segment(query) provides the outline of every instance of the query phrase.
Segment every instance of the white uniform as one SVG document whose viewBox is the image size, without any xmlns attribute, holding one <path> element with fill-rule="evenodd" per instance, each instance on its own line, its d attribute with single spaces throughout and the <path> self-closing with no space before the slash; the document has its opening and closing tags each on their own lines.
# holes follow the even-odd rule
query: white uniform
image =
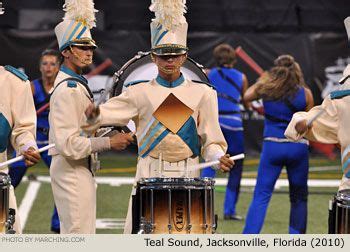
<svg viewBox="0 0 350 252">
<path fill-rule="evenodd" d="M 36 124 L 36 114 L 30 84 L 25 75 L 15 68 L 8 66 L 4 67 L 0 66 L 0 148 L 0 162 L 3 162 L 7 160 L 7 151 L 8 139 L 10 136 L 11 143 L 18 153 L 25 151 L 30 147 L 37 148 L 35 140 Z M 21 233 L 21 229 L 14 191 L 11 185 L 9 207 L 16 210 L 16 219 L 14 228 L 17 233 Z M 8 173 L 8 167 L 0 168 L 0 172 Z"/>
<path fill-rule="evenodd" d="M 350 78 L 344 84 L 340 86 L 339 90 L 333 92 L 325 98 L 322 104 L 313 108 L 308 112 L 298 112 L 294 114 L 292 119 L 285 132 L 285 136 L 293 140 L 298 140 L 304 137 L 314 141 L 332 144 L 340 144 L 341 148 L 343 169 L 344 174 L 339 190 L 346 189 L 350 189 L 350 168 L 349 164 L 350 160 L 350 137 L 349 133 L 350 117 Z M 296 123 L 304 119 L 310 120 L 321 111 L 325 111 L 312 123 L 312 128 L 304 135 L 300 135 L 296 132 L 295 127 Z M 344 76 L 350 75 L 350 65 L 348 65 L 344 71 Z"/>
<path fill-rule="evenodd" d="M 95 180 L 90 170 L 89 157 L 93 150 L 92 141 L 83 133 L 81 128 L 86 119 L 84 112 L 87 107 L 92 101 L 87 90 L 83 85 L 76 81 L 65 81 L 58 86 L 54 91 L 50 100 L 50 108 L 49 121 L 50 125 L 49 142 L 56 144 L 55 148 L 49 150 L 49 155 L 53 155 L 50 170 L 51 182 L 55 203 L 59 214 L 61 233 L 95 233 L 96 211 L 96 189 Z M 84 82 L 88 83 L 84 78 L 62 65 L 55 81 L 54 88 L 63 80 L 72 77 L 79 78 Z"/>
<path fill-rule="evenodd" d="M 227 145 L 219 126 L 218 117 L 218 108 L 216 91 L 205 84 L 186 80 L 182 76 L 173 83 L 176 83 L 175 87 L 169 87 L 164 79 L 158 78 L 151 81 L 137 84 L 130 86 L 118 97 L 114 97 L 104 104 L 100 106 L 100 115 L 98 123 L 101 125 L 126 125 L 131 118 L 136 124 L 136 134 L 138 141 L 139 155 L 134 187 L 140 178 L 157 177 L 161 176 L 161 171 L 163 176 L 172 177 L 178 177 L 182 176 L 197 177 L 200 175 L 198 171 L 187 174 L 183 170 L 179 171 L 176 167 L 183 167 L 185 163 L 190 164 L 198 163 L 198 154 L 200 154 L 206 160 L 214 160 L 219 158 L 225 154 Z M 196 129 L 196 133 L 194 137 L 199 139 L 201 151 L 195 156 L 194 149 L 186 142 L 185 138 L 171 132 L 164 137 L 153 149 L 151 145 L 157 142 L 157 137 L 161 135 L 165 127 L 157 128 L 157 122 L 153 114 L 157 109 L 170 94 L 174 95 L 184 104 L 194 112 L 191 115 Z M 124 233 L 131 233 L 131 203 L 129 207 Z M 164 171 L 161 167 L 170 165 L 172 167 L 168 170 Z M 169 112 L 168 117 L 176 117 L 176 111 L 173 115 Z M 158 159 L 160 155 L 163 161 L 161 165 Z M 194 131 L 190 133 L 193 137 Z"/>
</svg>

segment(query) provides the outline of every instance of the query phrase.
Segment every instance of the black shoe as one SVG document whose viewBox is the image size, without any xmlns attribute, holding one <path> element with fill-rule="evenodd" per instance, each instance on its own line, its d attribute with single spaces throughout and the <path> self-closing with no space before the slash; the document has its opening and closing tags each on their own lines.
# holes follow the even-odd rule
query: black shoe
<svg viewBox="0 0 350 252">
<path fill-rule="evenodd" d="M 242 216 L 235 214 L 231 214 L 233 215 L 224 215 L 224 220 L 229 220 L 242 221 L 244 218 Z"/>
<path fill-rule="evenodd" d="M 51 227 L 51 230 L 53 233 L 60 234 L 60 228 L 57 228 Z"/>
<path fill-rule="evenodd" d="M 29 174 L 27 177 L 29 181 L 37 181 L 37 176 L 34 174 Z"/>
</svg>

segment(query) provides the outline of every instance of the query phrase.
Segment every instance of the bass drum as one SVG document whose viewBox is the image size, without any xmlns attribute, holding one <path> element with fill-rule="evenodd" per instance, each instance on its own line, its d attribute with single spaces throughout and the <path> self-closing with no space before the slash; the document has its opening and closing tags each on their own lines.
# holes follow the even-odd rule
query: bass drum
<svg viewBox="0 0 350 252">
<path fill-rule="evenodd" d="M 158 69 L 156 65 L 152 61 L 150 52 L 138 52 L 138 54 L 131 59 L 118 70 L 114 75 L 114 83 L 110 95 L 110 97 L 118 96 L 123 90 L 123 89 L 127 84 L 139 81 L 148 81 L 153 79 L 157 77 L 158 73 Z M 186 79 L 202 81 L 207 82 L 209 81 L 206 75 L 202 65 L 196 62 L 192 59 L 188 57 L 187 59 L 181 68 L 181 71 Z"/>
</svg>

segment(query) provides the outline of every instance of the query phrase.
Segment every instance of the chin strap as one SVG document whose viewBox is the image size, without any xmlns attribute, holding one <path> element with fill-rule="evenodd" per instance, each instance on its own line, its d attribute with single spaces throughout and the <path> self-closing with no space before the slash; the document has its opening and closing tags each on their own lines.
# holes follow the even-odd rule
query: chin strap
<svg viewBox="0 0 350 252">
<path fill-rule="evenodd" d="M 92 65 L 92 60 L 85 60 L 80 57 L 73 49 L 71 46 L 69 47 L 71 52 L 80 62 L 86 66 L 90 65 L 91 63 Z"/>
</svg>

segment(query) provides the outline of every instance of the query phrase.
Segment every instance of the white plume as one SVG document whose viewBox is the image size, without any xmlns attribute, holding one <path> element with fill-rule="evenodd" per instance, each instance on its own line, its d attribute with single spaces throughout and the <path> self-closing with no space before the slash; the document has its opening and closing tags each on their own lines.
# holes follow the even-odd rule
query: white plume
<svg viewBox="0 0 350 252">
<path fill-rule="evenodd" d="M 92 27 L 96 27 L 96 22 L 95 13 L 98 11 L 94 8 L 94 4 L 93 0 L 66 0 L 64 6 L 63 4 L 63 9 L 66 13 L 63 19 L 66 20 L 76 20 L 82 22 L 91 29 Z"/>
<path fill-rule="evenodd" d="M 184 15 L 185 14 L 187 9 L 186 6 L 186 0 L 152 0 L 152 5 L 148 8 L 153 12 L 155 12 L 155 17 L 152 21 L 156 22 L 163 25 L 167 30 L 174 30 L 177 26 L 186 22 Z"/>
</svg>

